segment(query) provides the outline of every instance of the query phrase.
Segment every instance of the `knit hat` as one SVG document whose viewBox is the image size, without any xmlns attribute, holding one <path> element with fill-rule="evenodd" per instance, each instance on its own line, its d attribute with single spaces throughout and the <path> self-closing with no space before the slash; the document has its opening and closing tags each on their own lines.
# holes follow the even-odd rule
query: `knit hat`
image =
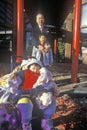
<svg viewBox="0 0 87 130">
<path fill-rule="evenodd" d="M 32 58 L 32 60 L 31 58 L 27 64 L 27 68 L 28 67 L 33 64 L 36 64 L 40 66 L 41 68 L 42 66 L 42 65 L 41 61 L 38 60 L 34 58 Z"/>
<path fill-rule="evenodd" d="M 22 66 L 27 65 L 28 61 L 29 60 L 22 60 L 21 67 L 24 67 Z"/>
</svg>

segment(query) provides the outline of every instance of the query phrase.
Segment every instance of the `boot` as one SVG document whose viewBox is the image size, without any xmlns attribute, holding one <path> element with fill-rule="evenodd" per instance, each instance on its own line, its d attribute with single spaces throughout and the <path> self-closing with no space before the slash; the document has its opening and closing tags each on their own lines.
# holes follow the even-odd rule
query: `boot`
<svg viewBox="0 0 87 130">
<path fill-rule="evenodd" d="M 32 128 L 30 123 L 22 123 L 22 129 L 25 130 L 32 130 Z"/>
</svg>

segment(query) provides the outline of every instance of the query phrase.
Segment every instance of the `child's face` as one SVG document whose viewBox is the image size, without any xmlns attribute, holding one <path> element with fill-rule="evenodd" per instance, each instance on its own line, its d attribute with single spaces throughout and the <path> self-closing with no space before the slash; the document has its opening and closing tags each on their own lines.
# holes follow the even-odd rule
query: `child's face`
<svg viewBox="0 0 87 130">
<path fill-rule="evenodd" d="M 46 37 L 43 35 L 39 37 L 40 43 L 42 44 L 46 42 Z"/>
<path fill-rule="evenodd" d="M 40 66 L 36 64 L 32 64 L 29 68 L 32 72 L 39 73 L 40 71 Z"/>
</svg>

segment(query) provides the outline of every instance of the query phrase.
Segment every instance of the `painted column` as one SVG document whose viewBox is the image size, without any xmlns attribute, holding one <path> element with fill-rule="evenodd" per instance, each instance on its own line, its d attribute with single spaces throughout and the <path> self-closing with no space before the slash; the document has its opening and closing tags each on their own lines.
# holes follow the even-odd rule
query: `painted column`
<svg viewBox="0 0 87 130">
<path fill-rule="evenodd" d="M 16 62 L 19 63 L 21 62 L 23 53 L 23 49 L 24 35 L 24 0 L 17 0 L 17 50 L 16 54 L 17 58 L 16 56 Z"/>
<path fill-rule="evenodd" d="M 56 55 L 57 51 L 57 39 L 55 37 L 54 42 L 54 55 Z"/>
<path fill-rule="evenodd" d="M 74 15 L 74 21 L 73 32 L 73 36 L 72 51 L 72 68 L 71 75 L 71 79 L 73 83 L 77 83 L 78 77 L 77 79 L 78 68 L 79 60 L 78 62 L 79 50 L 79 45 L 80 41 L 79 43 L 80 39 L 80 16 L 81 12 L 80 14 L 81 8 L 81 0 L 75 0 Z"/>
</svg>

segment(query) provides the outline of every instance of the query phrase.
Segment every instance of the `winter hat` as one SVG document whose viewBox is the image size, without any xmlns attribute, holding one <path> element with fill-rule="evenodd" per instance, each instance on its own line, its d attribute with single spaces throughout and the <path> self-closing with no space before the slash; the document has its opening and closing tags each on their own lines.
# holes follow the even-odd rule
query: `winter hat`
<svg viewBox="0 0 87 130">
<path fill-rule="evenodd" d="M 22 60 L 21 67 L 24 67 L 22 66 L 27 65 L 28 61 L 29 60 Z"/>
<path fill-rule="evenodd" d="M 32 58 L 32 60 L 31 58 L 27 64 L 27 68 L 28 67 L 33 64 L 36 64 L 40 66 L 41 68 L 42 66 L 42 65 L 41 61 L 34 58 Z"/>
</svg>

